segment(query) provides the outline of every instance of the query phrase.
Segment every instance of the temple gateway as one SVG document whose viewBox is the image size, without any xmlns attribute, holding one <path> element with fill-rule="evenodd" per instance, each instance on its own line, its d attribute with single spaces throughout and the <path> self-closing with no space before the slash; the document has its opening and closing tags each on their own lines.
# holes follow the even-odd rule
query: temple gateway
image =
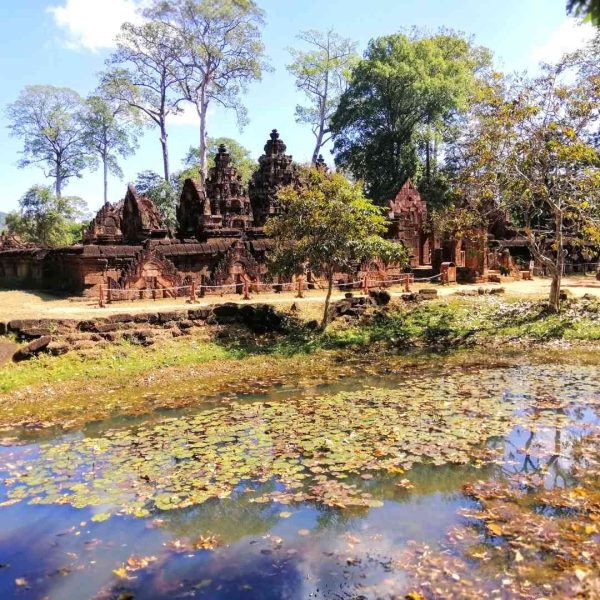
<svg viewBox="0 0 600 600">
<path fill-rule="evenodd" d="M 219 286 L 234 285 L 282 284 L 268 272 L 268 257 L 272 242 L 264 234 L 264 223 L 280 211 L 276 196 L 278 188 L 296 182 L 296 168 L 277 130 L 272 130 L 247 189 L 243 185 L 225 146 L 220 146 L 205 183 L 190 179 L 185 180 L 177 208 L 177 230 L 171 232 L 164 226 L 159 213 L 151 200 L 137 193 L 133 186 L 129 185 L 124 199 L 116 204 L 105 204 L 85 230 L 80 244 L 57 248 L 41 248 L 22 243 L 16 236 L 0 236 L 0 286 L 52 290 L 90 296 L 99 296 L 100 286 L 117 294 L 119 290 L 151 290 L 172 296 L 174 289 L 194 285 L 205 292 L 219 291 Z M 489 266 L 487 249 L 467 240 L 439 243 L 427 230 L 427 207 L 413 183 L 407 180 L 395 197 L 387 202 L 388 237 L 404 244 L 410 255 L 410 269 L 420 271 L 423 276 L 439 273 L 443 261 L 452 262 L 472 279 L 481 276 Z M 336 274 L 336 284 L 348 288 L 366 275 L 384 282 L 400 275 L 399 268 L 373 261 L 367 264 L 357 264 L 354 271 Z M 319 272 L 306 273 L 308 287 L 319 285 Z M 327 169 L 321 157 L 316 167 Z"/>
</svg>

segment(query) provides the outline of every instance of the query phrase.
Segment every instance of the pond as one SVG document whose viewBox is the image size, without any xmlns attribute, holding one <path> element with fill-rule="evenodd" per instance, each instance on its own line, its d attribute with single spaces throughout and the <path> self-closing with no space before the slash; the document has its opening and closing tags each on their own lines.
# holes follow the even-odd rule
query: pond
<svg viewBox="0 0 600 600">
<path fill-rule="evenodd" d="M 582 475 L 592 463 L 584 442 L 598 433 L 600 396 L 600 367 L 541 364 L 526 360 L 491 366 L 453 366 L 440 359 L 423 368 L 382 376 L 347 378 L 339 383 L 302 390 L 289 385 L 264 394 L 234 398 L 224 403 L 205 402 L 191 409 L 95 424 L 82 431 L 43 439 L 23 438 L 0 449 L 0 598 L 85 598 L 324 599 L 430 597 L 504 596 L 519 574 L 492 552 L 509 547 L 518 564 L 527 552 L 528 540 L 515 547 L 508 531 L 511 519 L 501 517 L 511 499 L 506 489 L 541 495 L 582 488 Z M 520 598 L 544 585 L 543 564 L 511 593 Z M 527 513 L 527 519 L 549 517 L 536 508 Z M 578 557 L 576 575 L 583 582 L 587 576 Z M 586 529 L 592 542 L 597 531 Z"/>
</svg>

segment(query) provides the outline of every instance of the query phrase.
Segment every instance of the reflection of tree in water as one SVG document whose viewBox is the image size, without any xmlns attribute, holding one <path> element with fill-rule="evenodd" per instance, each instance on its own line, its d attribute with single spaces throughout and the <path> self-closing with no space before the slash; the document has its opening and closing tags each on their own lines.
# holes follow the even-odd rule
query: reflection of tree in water
<svg viewBox="0 0 600 600">
<path fill-rule="evenodd" d="M 210 500 L 198 505 L 187 508 L 161 513 L 161 518 L 164 522 L 162 528 L 168 531 L 176 538 L 196 539 L 200 536 L 215 535 L 218 539 L 220 544 L 232 544 L 247 536 L 257 536 L 265 534 L 278 522 L 281 509 L 271 503 L 254 503 L 250 501 L 253 497 L 273 492 L 276 486 L 273 481 L 264 484 L 251 486 L 255 493 L 237 492 L 228 498 Z"/>
<path fill-rule="evenodd" d="M 583 421 L 585 417 L 585 410 L 580 406 L 570 412 L 563 408 L 554 409 L 555 417 L 553 430 L 547 427 L 541 431 L 545 433 L 553 431 L 553 447 L 552 451 L 539 455 L 537 448 L 543 444 L 543 440 L 539 440 L 540 432 L 534 429 L 524 429 L 527 433 L 527 438 L 524 444 L 519 448 L 508 436 L 504 441 L 505 446 L 513 447 L 508 453 L 510 460 L 518 460 L 520 464 L 514 465 L 504 464 L 500 470 L 506 475 L 511 476 L 518 474 L 537 475 L 544 476 L 546 487 L 553 488 L 558 486 L 566 487 L 576 482 L 576 478 L 572 473 L 578 464 L 580 457 L 577 449 L 580 445 L 585 433 L 577 431 L 577 423 Z M 567 468 L 560 463 L 562 458 L 567 460 Z M 536 412 L 534 408 L 532 422 L 534 426 Z M 558 402 L 558 398 L 551 396 L 550 401 Z"/>
</svg>

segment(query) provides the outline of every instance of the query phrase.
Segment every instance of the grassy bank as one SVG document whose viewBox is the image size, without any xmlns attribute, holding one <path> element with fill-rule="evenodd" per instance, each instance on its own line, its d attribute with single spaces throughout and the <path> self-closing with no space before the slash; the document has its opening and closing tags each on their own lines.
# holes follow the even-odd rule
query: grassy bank
<svg viewBox="0 0 600 600">
<path fill-rule="evenodd" d="M 426 353 L 453 351 L 454 360 L 469 362 L 480 360 L 488 346 L 502 347 L 504 357 L 509 348 L 526 349 L 529 357 L 539 353 L 542 360 L 597 361 L 598 354 L 593 350 L 600 338 L 600 303 L 593 300 L 569 300 L 560 315 L 550 313 L 544 303 L 532 301 L 506 301 L 487 297 L 451 298 L 412 305 L 393 304 L 384 310 L 374 309 L 358 320 L 336 320 L 325 333 L 309 329 L 300 321 L 291 319 L 287 333 L 258 336 L 241 327 L 205 328 L 192 335 L 163 340 L 148 348 L 125 343 L 112 344 L 84 354 L 74 352 L 58 357 L 43 356 L 25 363 L 7 365 L 0 369 L 0 428 L 6 430 L 21 426 L 39 428 L 54 425 L 77 427 L 90 421 L 125 414 L 140 414 L 158 408 L 177 408 L 191 405 L 206 397 L 261 392 L 276 384 L 308 387 L 347 376 L 424 366 L 427 362 Z M 574 346 L 566 357 L 561 355 L 566 342 Z M 482 353 L 471 350 L 480 346 L 484 348 Z"/>
</svg>

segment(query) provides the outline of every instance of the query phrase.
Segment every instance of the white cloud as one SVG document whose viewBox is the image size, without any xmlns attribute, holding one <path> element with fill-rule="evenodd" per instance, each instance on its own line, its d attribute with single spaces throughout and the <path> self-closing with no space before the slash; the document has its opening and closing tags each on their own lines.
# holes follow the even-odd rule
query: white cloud
<svg viewBox="0 0 600 600">
<path fill-rule="evenodd" d="M 542 45 L 537 47 L 532 51 L 531 58 L 534 62 L 556 63 L 565 54 L 577 50 L 583 46 L 594 37 L 595 31 L 594 27 L 589 23 L 581 23 L 573 18 L 568 18 L 553 32 L 547 42 Z"/>
<path fill-rule="evenodd" d="M 192 104 L 186 102 L 181 105 L 182 111 L 169 117 L 168 124 L 177 126 L 188 125 L 199 126 L 200 122 L 196 109 Z"/>
<path fill-rule="evenodd" d="M 70 48 L 88 50 L 95 52 L 101 49 L 115 47 L 115 37 L 124 22 L 136 22 L 141 19 L 137 11 L 139 4 L 136 0 L 62 0 L 63 5 L 51 6 L 47 9 L 53 16 L 55 22 L 66 34 L 65 44 Z"/>
</svg>

